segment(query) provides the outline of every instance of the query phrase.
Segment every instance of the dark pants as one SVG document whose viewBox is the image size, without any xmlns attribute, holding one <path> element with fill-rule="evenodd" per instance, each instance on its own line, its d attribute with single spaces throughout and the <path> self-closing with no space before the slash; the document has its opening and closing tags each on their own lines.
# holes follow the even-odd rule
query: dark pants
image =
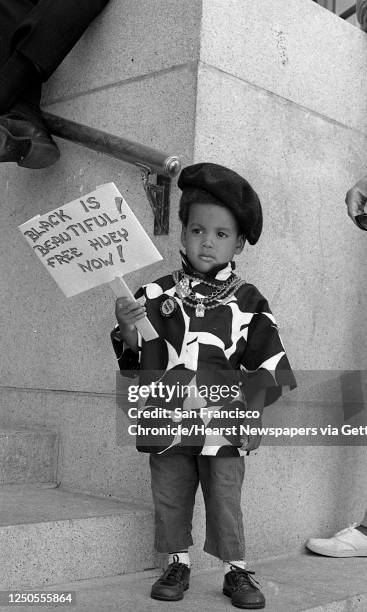
<svg viewBox="0 0 367 612">
<path fill-rule="evenodd" d="M 102 10 L 109 0 L 0 0 L 0 70 L 14 51 L 18 50 L 40 69 L 42 82 L 47 80 L 82 35 L 90 23 Z M 30 101 L 34 103 L 38 97 L 39 103 L 41 91 L 41 83 L 39 82 L 28 92 L 24 96 L 25 101 L 30 95 Z"/>
<path fill-rule="evenodd" d="M 196 491 L 200 482 L 202 488 L 206 510 L 206 535 L 204 550 L 208 553 L 223 560 L 237 560 L 243 558 L 245 549 L 241 503 L 241 492 L 245 469 L 243 457 L 194 456 L 181 454 L 169 455 L 150 454 L 150 461 L 152 489 L 155 511 L 155 547 L 158 552 L 173 552 L 186 549 L 193 544 L 191 532 L 193 511 Z"/>
</svg>

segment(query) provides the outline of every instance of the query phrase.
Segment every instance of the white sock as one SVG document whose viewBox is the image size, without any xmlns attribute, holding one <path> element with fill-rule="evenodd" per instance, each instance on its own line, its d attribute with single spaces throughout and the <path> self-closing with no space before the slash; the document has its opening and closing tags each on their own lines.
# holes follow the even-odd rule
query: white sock
<svg viewBox="0 0 367 612">
<path fill-rule="evenodd" d="M 176 561 L 180 562 L 185 564 L 190 568 L 191 565 L 188 551 L 178 551 L 180 552 L 175 552 L 169 553 L 168 560 L 168 564 L 170 564 Z"/>
<path fill-rule="evenodd" d="M 233 571 L 232 570 L 231 566 L 235 566 L 245 570 L 246 566 L 246 561 L 243 559 L 239 560 L 227 561 L 223 561 L 223 565 L 224 573 L 225 574 L 231 571 Z"/>
</svg>

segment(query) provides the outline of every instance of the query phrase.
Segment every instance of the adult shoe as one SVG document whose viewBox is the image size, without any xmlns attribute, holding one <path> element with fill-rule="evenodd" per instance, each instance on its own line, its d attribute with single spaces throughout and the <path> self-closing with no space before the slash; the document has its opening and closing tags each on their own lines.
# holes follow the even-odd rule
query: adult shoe
<svg viewBox="0 0 367 612">
<path fill-rule="evenodd" d="M 0 115 L 0 162 L 15 162 L 20 166 L 28 168 L 37 169 L 45 168 L 55 163 L 60 158 L 60 153 L 58 148 L 40 115 L 27 114 L 14 110 L 4 115 Z"/>
<path fill-rule="evenodd" d="M 324 556 L 335 557 L 367 557 L 367 536 L 357 529 L 355 528 L 358 524 L 354 524 L 338 532 L 330 538 L 322 539 L 313 538 L 308 540 L 306 544 L 307 548 L 313 552 Z"/>
</svg>

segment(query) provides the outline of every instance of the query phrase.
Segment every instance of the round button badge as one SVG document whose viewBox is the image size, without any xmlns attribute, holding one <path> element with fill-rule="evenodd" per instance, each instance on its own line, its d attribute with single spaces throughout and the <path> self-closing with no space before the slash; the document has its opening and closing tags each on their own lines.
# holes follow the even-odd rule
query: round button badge
<svg viewBox="0 0 367 612">
<path fill-rule="evenodd" d="M 175 299 L 170 297 L 164 300 L 160 305 L 160 312 L 162 316 L 162 317 L 167 318 L 171 317 L 176 311 L 178 307 L 178 305 Z"/>
</svg>

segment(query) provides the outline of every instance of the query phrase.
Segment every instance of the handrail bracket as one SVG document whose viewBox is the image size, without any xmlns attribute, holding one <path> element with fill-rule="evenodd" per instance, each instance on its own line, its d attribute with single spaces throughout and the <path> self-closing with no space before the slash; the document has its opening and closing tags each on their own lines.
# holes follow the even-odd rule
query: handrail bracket
<svg viewBox="0 0 367 612">
<path fill-rule="evenodd" d="M 152 172 L 150 168 L 139 164 L 141 171 L 141 175 L 143 186 L 154 215 L 154 235 L 167 235 L 169 231 L 170 194 L 171 183 L 171 179 L 161 174 Z"/>
<path fill-rule="evenodd" d="M 139 167 L 142 173 L 142 180 L 146 194 L 154 215 L 154 235 L 167 235 L 169 231 L 169 222 L 171 179 L 179 174 L 181 167 L 181 159 L 176 155 L 170 155 L 166 153 L 127 139 L 54 115 L 44 111 L 43 116 L 51 133 L 57 136 L 96 151 Z"/>
</svg>

